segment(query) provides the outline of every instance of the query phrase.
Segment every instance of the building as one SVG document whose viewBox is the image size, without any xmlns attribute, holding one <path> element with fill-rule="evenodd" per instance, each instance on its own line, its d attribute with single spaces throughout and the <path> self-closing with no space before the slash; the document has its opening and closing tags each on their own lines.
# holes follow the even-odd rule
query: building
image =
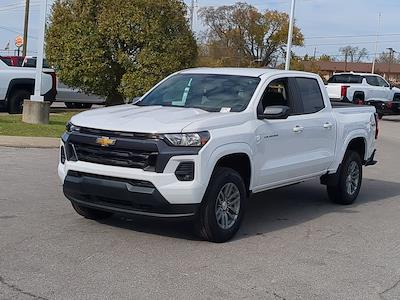
<svg viewBox="0 0 400 300">
<path fill-rule="evenodd" d="M 335 73 L 342 72 L 350 72 L 371 73 L 372 69 L 372 63 L 331 62 L 329 61 L 303 61 L 305 71 L 316 72 L 326 79 L 327 79 Z M 375 66 L 375 73 L 381 75 L 390 81 L 396 83 L 400 83 L 400 64 L 376 63 Z"/>
</svg>

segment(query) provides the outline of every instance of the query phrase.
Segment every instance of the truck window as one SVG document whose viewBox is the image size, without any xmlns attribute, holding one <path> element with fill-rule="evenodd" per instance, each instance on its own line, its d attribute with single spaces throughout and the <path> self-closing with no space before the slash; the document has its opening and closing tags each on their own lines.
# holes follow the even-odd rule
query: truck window
<svg viewBox="0 0 400 300">
<path fill-rule="evenodd" d="M 321 91 L 320 86 L 317 80 L 312 78 L 296 78 L 297 83 L 299 91 L 303 105 L 303 113 L 307 114 L 309 113 L 313 113 L 317 112 L 321 110 L 325 107 L 323 97 Z"/>
<path fill-rule="evenodd" d="M 260 101 L 262 107 L 263 112 L 267 106 L 286 106 L 290 107 L 290 104 L 288 94 L 288 82 L 287 78 L 277 79 L 272 81 L 266 88 Z"/>
<path fill-rule="evenodd" d="M 379 82 L 377 77 L 375 76 L 365 76 L 367 83 L 372 86 L 379 86 Z"/>
<path fill-rule="evenodd" d="M 328 81 L 328 83 L 340 83 L 357 84 L 361 84 L 362 82 L 362 77 L 358 75 L 350 74 L 339 74 L 337 75 L 333 75 Z"/>
<path fill-rule="evenodd" d="M 1 60 L 8 66 L 12 66 L 12 63 L 11 58 L 0 57 Z"/>
<path fill-rule="evenodd" d="M 379 86 L 384 87 L 388 87 L 390 86 L 385 80 L 380 77 L 377 77 L 377 78 L 379 85 Z"/>
</svg>

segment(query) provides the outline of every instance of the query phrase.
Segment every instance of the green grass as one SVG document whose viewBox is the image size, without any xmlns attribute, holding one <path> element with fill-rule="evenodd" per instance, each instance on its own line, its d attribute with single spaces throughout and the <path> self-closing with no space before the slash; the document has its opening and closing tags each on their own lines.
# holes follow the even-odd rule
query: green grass
<svg viewBox="0 0 400 300">
<path fill-rule="evenodd" d="M 59 113 L 50 115 L 50 121 L 48 125 L 35 125 L 23 123 L 21 115 L 0 115 L 0 135 L 13 136 L 23 136 L 46 137 L 60 137 L 65 130 L 65 125 L 69 120 L 76 112 L 70 112 L 66 113 Z"/>
</svg>

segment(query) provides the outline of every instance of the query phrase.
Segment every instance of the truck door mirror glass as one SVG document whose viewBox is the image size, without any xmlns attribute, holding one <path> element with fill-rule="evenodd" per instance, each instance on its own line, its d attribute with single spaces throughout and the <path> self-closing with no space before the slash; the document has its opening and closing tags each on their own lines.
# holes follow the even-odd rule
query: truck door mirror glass
<svg viewBox="0 0 400 300">
<path fill-rule="evenodd" d="M 263 113 L 257 117 L 260 119 L 284 119 L 288 118 L 290 108 L 287 106 L 269 106 L 267 107 L 266 107 Z"/>
</svg>

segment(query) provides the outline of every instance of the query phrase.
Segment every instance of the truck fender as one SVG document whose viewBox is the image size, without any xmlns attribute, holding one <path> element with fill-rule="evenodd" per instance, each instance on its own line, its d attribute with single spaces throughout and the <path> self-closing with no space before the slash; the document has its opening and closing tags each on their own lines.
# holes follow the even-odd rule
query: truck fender
<svg viewBox="0 0 400 300">
<path fill-rule="evenodd" d="M 34 79 L 26 78 L 19 78 L 17 79 L 13 79 L 10 81 L 6 95 L 6 105 L 8 102 L 8 100 L 12 93 L 15 89 L 16 86 L 23 86 L 28 88 L 25 88 L 33 93 L 35 81 Z"/>
<path fill-rule="evenodd" d="M 210 180 L 215 167 L 220 159 L 228 155 L 237 154 L 244 154 L 248 156 L 250 163 L 251 174 L 249 184 L 249 189 L 251 190 L 253 184 L 254 172 L 254 164 L 252 159 L 253 155 L 253 152 L 251 148 L 247 143 L 237 142 L 226 144 L 218 147 L 214 149 L 210 156 L 207 164 L 203 164 L 203 168 L 205 168 L 202 173 L 204 174 L 207 179 L 206 185 L 208 186 Z"/>
<path fill-rule="evenodd" d="M 365 146 L 364 153 L 364 157 L 360 158 L 364 161 L 365 160 L 367 155 L 368 155 L 367 142 L 368 137 L 367 134 L 364 129 L 359 129 L 352 132 L 346 138 L 344 142 L 339 149 L 337 146 L 337 158 L 330 168 L 329 167 L 330 173 L 335 173 L 337 172 L 339 167 L 343 160 L 346 152 L 351 142 L 352 141 L 357 138 L 363 138 Z"/>
</svg>

